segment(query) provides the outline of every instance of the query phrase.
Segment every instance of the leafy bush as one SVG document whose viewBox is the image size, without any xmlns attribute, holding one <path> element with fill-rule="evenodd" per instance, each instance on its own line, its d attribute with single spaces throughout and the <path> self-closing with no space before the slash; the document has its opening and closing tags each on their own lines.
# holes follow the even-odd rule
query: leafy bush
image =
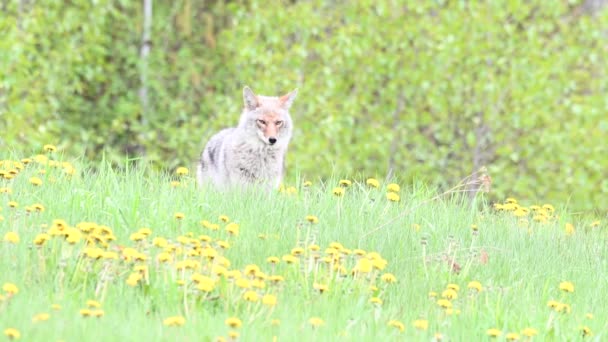
<svg viewBox="0 0 608 342">
<path fill-rule="evenodd" d="M 494 195 L 499 198 L 511 195 L 534 200 L 568 201 L 577 209 L 602 208 L 608 206 L 607 147 L 601 142 L 608 131 L 606 89 L 607 48 L 605 27 L 607 10 L 590 17 L 576 1 L 396 2 L 386 0 L 349 2 L 307 1 L 271 6 L 259 1 L 213 2 L 178 1 L 171 4 L 155 3 L 151 53 L 144 69 L 140 56 L 143 16 L 140 2 L 104 0 L 94 4 L 84 1 L 27 4 L 20 12 L 17 2 L 10 2 L 1 21 L 0 109 L 4 143 L 26 151 L 47 142 L 59 142 L 64 148 L 92 159 L 106 158 L 119 165 L 127 154 L 167 168 L 194 163 L 206 139 L 217 129 L 236 124 L 241 105 L 241 86 L 248 84 L 261 94 L 280 94 L 298 86 L 301 92 L 294 106 L 296 130 L 288 161 L 291 178 L 297 172 L 310 179 L 335 172 L 381 177 L 389 173 L 402 180 L 425 179 L 444 187 L 485 165 L 494 179 Z M 138 95 L 141 73 L 147 71 L 150 108 L 143 110 Z"/>
</svg>

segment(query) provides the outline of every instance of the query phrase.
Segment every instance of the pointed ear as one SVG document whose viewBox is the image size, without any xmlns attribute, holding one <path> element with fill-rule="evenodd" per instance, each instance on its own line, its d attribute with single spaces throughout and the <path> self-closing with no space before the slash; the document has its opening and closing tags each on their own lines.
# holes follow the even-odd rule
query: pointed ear
<svg viewBox="0 0 608 342">
<path fill-rule="evenodd" d="M 259 107 L 259 102 L 256 95 L 255 94 L 248 86 L 245 86 L 243 90 L 243 96 L 245 108 L 249 110 L 253 110 Z"/>
<path fill-rule="evenodd" d="M 279 102 L 280 101 L 282 106 L 286 109 L 289 109 L 293 103 L 297 95 L 298 91 L 297 87 L 296 89 L 295 89 L 291 92 L 279 98 Z"/>
</svg>

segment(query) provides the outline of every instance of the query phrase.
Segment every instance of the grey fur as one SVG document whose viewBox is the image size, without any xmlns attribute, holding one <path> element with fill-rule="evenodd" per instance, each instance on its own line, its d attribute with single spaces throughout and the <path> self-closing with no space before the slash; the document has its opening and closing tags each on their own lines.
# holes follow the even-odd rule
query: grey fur
<svg viewBox="0 0 608 342">
<path fill-rule="evenodd" d="M 209 140 L 201 154 L 200 160 L 197 166 L 197 179 L 199 184 L 210 183 L 220 189 L 260 184 L 276 188 L 280 185 L 284 172 L 284 164 L 288 145 L 292 135 L 293 124 L 288 111 L 297 94 L 297 89 L 281 97 L 257 96 L 248 86 L 243 89 L 244 108 L 237 127 L 229 128 L 220 131 Z M 271 145 L 270 137 L 265 137 L 263 131 L 256 121 L 261 118 L 269 118 L 283 122 L 276 129 L 275 143 Z"/>
</svg>

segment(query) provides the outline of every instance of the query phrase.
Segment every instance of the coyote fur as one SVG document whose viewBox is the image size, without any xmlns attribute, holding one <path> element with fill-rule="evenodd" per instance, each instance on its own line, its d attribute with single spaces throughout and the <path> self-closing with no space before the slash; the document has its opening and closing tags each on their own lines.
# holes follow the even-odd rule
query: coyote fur
<svg viewBox="0 0 608 342">
<path fill-rule="evenodd" d="M 278 188 L 283 177 L 286 152 L 292 135 L 293 125 L 289 110 L 297 94 L 297 89 L 281 97 L 256 95 L 247 85 L 243 90 L 244 107 L 237 127 L 226 128 L 211 137 L 200 156 L 200 160 L 197 166 L 197 178 L 199 185 L 209 183 L 220 189 L 224 189 L 232 187 L 241 187 L 258 184 L 274 188 Z"/>
</svg>

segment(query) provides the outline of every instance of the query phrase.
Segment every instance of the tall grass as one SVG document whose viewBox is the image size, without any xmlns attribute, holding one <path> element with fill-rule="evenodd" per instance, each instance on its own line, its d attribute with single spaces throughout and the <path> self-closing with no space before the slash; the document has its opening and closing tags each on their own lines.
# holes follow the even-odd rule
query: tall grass
<svg viewBox="0 0 608 342">
<path fill-rule="evenodd" d="M 238 339 L 247 341 L 336 340 L 485 340 L 489 329 L 499 329 L 499 339 L 513 338 L 528 339 L 521 331 L 533 327 L 539 340 L 604 339 L 608 312 L 602 300 L 608 292 L 608 266 L 605 222 L 574 218 L 554 203 L 556 209 L 529 207 L 530 203 L 491 206 L 479 195 L 475 205 L 452 194 L 442 196 L 420 184 L 401 184 L 398 203 L 387 200 L 387 184 L 371 187 L 362 179 L 345 188 L 343 197 L 332 194 L 340 179 L 304 186 L 304 179 L 282 192 L 253 191 L 220 193 L 209 189 L 197 189 L 192 176 L 158 173 L 139 167 L 117 172 L 102 163 L 93 169 L 85 164 L 75 166 L 76 172 L 69 176 L 69 165 L 54 162 L 52 153 L 50 162 L 40 157 L 19 169 L 13 161 L 21 157 L 6 156 L 0 167 L 10 179 L 0 180 L 0 237 L 0 284 L 15 284 L 19 292 L 13 295 L 3 290 L 0 305 L 0 329 L 15 328 L 26 341 L 195 340 Z M 86 243 L 94 234 L 83 231 L 81 222 L 93 222 L 94 229 L 107 225 L 117 240 L 106 243 Z M 66 241 L 65 233 L 50 233 L 59 223 L 63 219 L 71 232 L 78 231 L 82 234 L 73 244 Z M 213 279 L 213 291 L 200 291 L 191 277 L 195 272 Z M 243 278 L 259 286 L 242 290 L 226 272 L 240 269 Z M 87 299 L 101 302 L 102 317 L 84 317 Z M 117 254 L 118 259 L 89 258 L 85 251 L 94 247 Z M 271 265 L 266 258 L 296 254 L 297 263 Z M 171 316 L 183 316 L 185 323 L 177 327 L 162 323 Z M 132 234 L 147 226 L 153 233 L 138 242 Z M 199 260 L 195 269 L 178 269 L 179 261 Z M 243 325 L 233 329 L 224 323 L 229 316 L 239 318 Z M 129 247 L 145 255 L 145 261 L 130 260 Z M 45 232 L 53 235 L 42 246 L 34 243 L 36 237 Z M 242 297 L 249 290 L 261 296 L 257 302 L 249 302 Z M 230 222 L 238 223 L 238 236 L 230 235 L 225 229 Z M 263 295 L 276 296 L 276 306 L 261 303 Z M 174 259 L 166 264 L 156 259 L 164 250 Z M 560 291 L 561 282 L 572 282 L 575 292 Z M 167 239 L 169 247 L 154 246 L 155 236 Z M 38 313 L 49 313 L 49 320 L 33 322 L 32 318 Z M 255 277 L 245 274 L 248 265 L 260 266 Z M 133 273 L 141 278 L 131 285 L 126 282 Z M 40 177 L 42 185 L 32 185 L 30 177 Z M 281 275 L 285 281 L 272 282 L 271 275 Z M 317 216 L 318 224 L 307 221 L 307 215 Z M 475 280 L 483 286 L 481 292 L 472 288 Z M 10 232 L 18 234 L 19 242 L 11 242 Z M 209 229 L 200 224 L 204 220 L 216 225 Z M 40 212 L 31 207 L 36 202 L 45 208 Z M 318 327 L 310 323 L 312 317 L 320 318 Z M 231 221 L 222 223 L 219 215 L 227 215 Z M 372 262 L 371 270 L 366 270 L 366 261 Z"/>
</svg>

